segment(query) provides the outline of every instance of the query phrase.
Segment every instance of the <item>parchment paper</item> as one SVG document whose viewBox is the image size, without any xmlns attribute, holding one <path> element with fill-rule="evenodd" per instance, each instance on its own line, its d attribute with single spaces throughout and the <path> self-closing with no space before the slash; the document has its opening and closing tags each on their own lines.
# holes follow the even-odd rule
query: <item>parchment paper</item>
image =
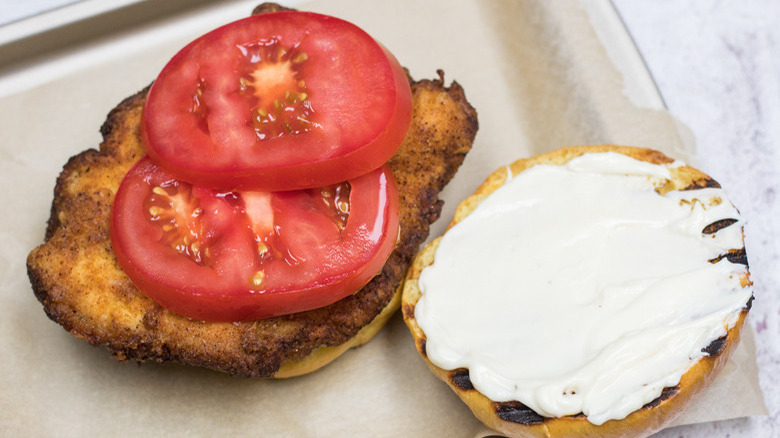
<svg viewBox="0 0 780 438">
<path fill-rule="evenodd" d="M 24 266 L 27 252 L 42 241 L 56 177 L 69 156 L 100 144 L 98 130 L 110 108 L 149 83 L 172 54 L 192 37 L 250 12 L 255 3 L 240 0 L 156 21 L 142 28 L 88 44 L 31 70 L 31 75 L 52 76 L 47 82 L 0 97 L 0 205 L 4 211 L 0 219 L 0 309 L 0 433 L 9 436 L 389 436 L 481 436 L 488 433 L 449 389 L 429 373 L 399 315 L 368 345 L 351 351 L 317 373 L 284 381 L 253 381 L 182 366 L 115 362 L 103 348 L 91 347 L 48 320 L 31 291 Z M 480 129 L 473 151 L 443 195 L 446 206 L 432 233 L 439 234 L 452 215 L 456 202 L 472 192 L 489 172 L 516 159 L 568 145 L 610 143 L 653 147 L 695 164 L 692 136 L 665 111 L 638 107 L 624 95 L 624 79 L 613 66 L 602 44 L 603 39 L 622 35 L 596 35 L 587 14 L 579 2 L 487 1 L 421 1 L 363 2 L 356 0 L 297 2 L 296 7 L 336 15 L 355 22 L 385 44 L 417 78 L 435 77 L 436 68 L 445 70 L 447 82 L 457 79 L 479 113 Z M 766 413 L 758 383 L 752 334 L 748 329 L 743 344 L 710 391 L 676 423 L 682 424 Z"/>
</svg>

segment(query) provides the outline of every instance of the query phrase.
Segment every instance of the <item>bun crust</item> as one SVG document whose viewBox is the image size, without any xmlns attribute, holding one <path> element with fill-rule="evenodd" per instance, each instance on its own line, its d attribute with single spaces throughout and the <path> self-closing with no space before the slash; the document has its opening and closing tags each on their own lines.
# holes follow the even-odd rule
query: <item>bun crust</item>
<svg viewBox="0 0 780 438">
<path fill-rule="evenodd" d="M 703 357 L 684 374 L 677 386 L 665 389 L 659 397 L 621 420 L 610 420 L 599 426 L 590 423 L 583 414 L 554 418 L 542 417 L 518 402 L 493 402 L 472 386 L 467 369 L 445 370 L 433 364 L 426 355 L 426 336 L 415 319 L 415 306 L 422 295 L 417 282 L 423 269 L 433 264 L 441 236 L 426 246 L 416 257 L 408 273 L 404 286 L 402 301 L 403 317 L 415 340 L 416 348 L 434 374 L 448 385 L 469 407 L 477 418 L 490 428 L 511 437 L 631 437 L 648 436 L 662 429 L 683 411 L 697 395 L 706 389 L 727 361 L 738 344 L 741 332 L 750 307 L 750 302 L 741 312 L 738 320 L 725 336 L 712 342 L 705 350 L 709 355 Z M 603 145 L 566 148 L 512 163 L 509 167 L 514 175 L 538 164 L 561 165 L 580 155 L 599 152 L 617 152 L 639 160 L 656 164 L 672 163 L 672 159 L 657 151 L 640 148 Z M 719 187 L 718 183 L 703 173 L 688 166 L 671 168 L 672 182 L 656 190 L 662 194 L 674 190 L 690 190 L 707 187 Z M 491 174 L 473 194 L 461 202 L 448 229 L 459 222 L 474 210 L 479 203 L 506 181 L 507 169 L 501 168 Z M 747 264 L 744 247 L 730 251 L 728 256 L 731 261 Z M 740 280 L 743 287 L 751 285 L 748 273 Z"/>
<path fill-rule="evenodd" d="M 323 346 L 319 347 L 300 360 L 289 360 L 283 363 L 273 376 L 275 378 L 286 378 L 300 376 L 314 371 L 328 364 L 350 349 L 358 347 L 368 342 L 384 327 L 400 306 L 402 289 L 399 287 L 388 304 L 381 311 L 371 322 L 361 328 L 356 335 L 340 345 L 334 346 Z"/>
</svg>

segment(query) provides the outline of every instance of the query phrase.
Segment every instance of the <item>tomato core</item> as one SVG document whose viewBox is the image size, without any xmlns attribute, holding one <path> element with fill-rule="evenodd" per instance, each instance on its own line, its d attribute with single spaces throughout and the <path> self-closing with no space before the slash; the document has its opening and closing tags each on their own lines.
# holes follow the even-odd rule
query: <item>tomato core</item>
<svg viewBox="0 0 780 438">
<path fill-rule="evenodd" d="M 245 59 L 246 71 L 239 78 L 239 90 L 248 102 L 251 114 L 251 126 L 256 133 L 258 141 L 286 134 L 301 134 L 309 131 L 314 127 L 312 119 L 314 112 L 307 88 L 303 79 L 298 79 L 300 66 L 308 60 L 308 55 L 294 47 L 285 47 L 278 40 L 273 39 L 259 43 L 239 45 L 238 47 Z"/>
<path fill-rule="evenodd" d="M 191 186 L 175 182 L 171 184 L 160 185 L 153 188 L 144 204 L 144 209 L 147 213 L 147 221 L 159 228 L 162 235 L 161 243 L 169 246 L 184 256 L 198 264 L 204 264 L 204 259 L 202 250 L 207 249 L 204 239 L 203 230 L 200 225 L 200 217 L 203 211 L 192 198 Z"/>
</svg>

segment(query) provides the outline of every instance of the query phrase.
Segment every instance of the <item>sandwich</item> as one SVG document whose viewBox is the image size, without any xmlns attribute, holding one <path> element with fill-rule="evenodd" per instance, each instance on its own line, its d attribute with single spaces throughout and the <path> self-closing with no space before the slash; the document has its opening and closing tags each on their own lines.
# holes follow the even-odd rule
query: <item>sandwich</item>
<svg viewBox="0 0 780 438">
<path fill-rule="evenodd" d="M 400 285 L 413 256 L 427 236 L 429 225 L 438 217 L 442 204 L 437 195 L 455 173 L 471 147 L 478 128 L 477 115 L 457 81 L 445 87 L 443 71 L 434 79 L 412 80 L 403 69 L 400 81 L 408 88 L 408 119 L 393 153 L 383 158 L 385 171 L 397 186 L 397 228 L 387 231 L 391 245 L 386 258 L 365 281 L 336 301 L 309 307 L 311 300 L 287 300 L 307 303 L 302 310 L 289 312 L 289 307 L 280 306 L 269 312 L 239 309 L 235 321 L 203 312 L 203 301 L 194 315 L 144 291 L 145 285 L 127 275 L 136 269 L 121 265 L 117 257 L 118 222 L 115 204 L 126 176 L 150 159 L 149 142 L 172 137 L 145 123 L 155 111 L 149 103 L 150 95 L 165 96 L 159 77 L 155 84 L 125 99 L 109 113 L 101 129 L 103 137 L 99 150 L 89 149 L 69 159 L 57 180 L 44 243 L 31 251 L 26 262 L 33 290 L 48 316 L 72 334 L 95 346 L 104 346 L 120 361 L 172 362 L 208 368 L 244 377 L 290 377 L 317 370 L 349 349 L 370 341 L 400 305 Z M 207 191 L 249 217 L 249 201 L 269 199 L 257 193 L 281 193 L 284 199 L 319 199 L 336 202 L 343 183 L 301 182 L 290 198 L 292 187 L 275 187 L 269 192 L 251 185 L 264 177 L 249 178 L 243 173 L 228 186 L 220 186 L 220 180 L 202 181 Z M 291 106 L 305 116 L 307 110 L 318 110 L 314 96 L 313 84 L 295 81 L 293 94 L 269 103 L 285 114 Z M 290 138 L 290 131 L 308 131 L 308 122 L 317 122 L 316 116 L 286 120 L 285 133 L 268 128 L 268 113 L 261 104 L 254 118 L 257 138 Z M 275 4 L 262 4 L 253 13 L 290 20 L 321 20 L 319 16 L 299 14 Z M 203 118 L 194 125 L 199 129 L 208 126 L 209 106 L 199 99 L 199 89 L 190 101 L 192 115 Z M 212 256 L 191 243 L 166 242 L 198 263 Z M 314 64 L 312 53 L 275 51 L 285 63 Z M 201 187 L 186 182 L 156 187 L 150 196 L 175 197 L 171 187 Z M 349 227 L 349 216 L 337 208 L 329 207 L 328 213 L 338 227 Z M 255 295 L 262 295 L 264 283 L 261 275 L 245 279 Z M 265 40 L 242 48 L 259 53 L 275 43 Z M 265 173 L 266 185 L 278 182 L 290 173 Z M 254 248 L 262 258 L 268 236 L 258 236 Z M 208 291 L 212 283 L 189 277 L 192 287 Z M 151 221 L 158 220 L 159 205 L 147 206 Z M 182 171 L 173 165 L 159 171 L 173 173 Z M 390 79 L 399 87 L 396 69 Z M 200 210 L 194 208 L 189 216 L 199 216 Z M 172 161 L 188 154 L 174 153 Z M 342 176 L 350 181 L 362 176 Z M 310 169 L 298 174 L 315 175 Z M 333 173 L 334 166 L 320 173 Z M 165 181 L 180 181 L 177 176 Z"/>
</svg>

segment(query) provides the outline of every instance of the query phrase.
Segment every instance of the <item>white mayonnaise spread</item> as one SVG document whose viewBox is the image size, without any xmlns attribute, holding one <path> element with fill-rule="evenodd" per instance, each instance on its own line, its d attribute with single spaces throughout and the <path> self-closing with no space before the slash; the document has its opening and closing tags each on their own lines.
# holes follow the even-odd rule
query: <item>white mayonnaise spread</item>
<svg viewBox="0 0 780 438">
<path fill-rule="evenodd" d="M 545 417 L 557 417 L 584 413 L 592 424 L 623 418 L 659 396 L 663 388 L 677 385 L 682 375 L 704 354 L 702 350 L 733 326 L 753 292 L 739 283 L 747 268 L 724 259 L 712 264 L 708 261 L 743 246 L 741 217 L 720 189 L 710 188 L 659 195 L 653 188 L 662 184 L 681 163 L 653 165 L 616 153 L 585 154 L 562 166 L 538 165 L 509 179 L 441 239 L 433 265 L 423 270 L 418 282 L 423 295 L 416 306 L 415 317 L 427 338 L 426 351 L 431 362 L 444 369 L 468 368 L 474 387 L 495 402 L 517 400 Z M 702 229 L 721 218 L 741 221 L 714 234 L 703 234 Z"/>
</svg>

